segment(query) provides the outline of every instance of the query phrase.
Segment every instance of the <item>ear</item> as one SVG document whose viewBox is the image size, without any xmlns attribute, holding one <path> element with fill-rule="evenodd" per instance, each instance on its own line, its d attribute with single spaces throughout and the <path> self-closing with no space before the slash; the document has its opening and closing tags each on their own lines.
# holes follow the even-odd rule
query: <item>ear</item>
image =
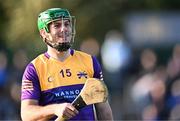
<svg viewBox="0 0 180 121">
<path fill-rule="evenodd" d="M 45 30 L 43 29 L 40 30 L 40 35 L 43 39 L 47 37 L 47 34 Z"/>
<path fill-rule="evenodd" d="M 51 38 L 50 34 L 45 31 L 45 29 L 41 29 L 43 30 L 40 30 L 40 36 L 42 37 L 43 41 L 50 40 L 51 40 Z"/>
</svg>

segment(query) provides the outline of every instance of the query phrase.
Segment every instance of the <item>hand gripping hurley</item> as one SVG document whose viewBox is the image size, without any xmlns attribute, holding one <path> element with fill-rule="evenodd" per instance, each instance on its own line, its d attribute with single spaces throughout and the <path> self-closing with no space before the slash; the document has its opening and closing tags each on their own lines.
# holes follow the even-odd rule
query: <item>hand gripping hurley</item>
<svg viewBox="0 0 180 121">
<path fill-rule="evenodd" d="M 85 84 L 80 93 L 72 103 L 73 106 L 78 110 L 79 110 L 88 105 L 93 104 L 104 102 L 107 100 L 108 95 L 108 91 L 106 86 L 103 81 L 98 80 L 100 79 L 92 78 L 88 78 L 85 83 Z M 64 121 L 65 119 L 66 118 L 60 117 L 59 117 L 54 121 Z"/>
</svg>

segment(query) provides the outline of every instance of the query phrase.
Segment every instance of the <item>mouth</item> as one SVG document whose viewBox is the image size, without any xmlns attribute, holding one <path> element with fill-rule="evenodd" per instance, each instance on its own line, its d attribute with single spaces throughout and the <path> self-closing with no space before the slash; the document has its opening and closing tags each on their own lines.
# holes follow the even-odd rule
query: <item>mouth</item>
<svg viewBox="0 0 180 121">
<path fill-rule="evenodd" d="M 68 37 L 71 35 L 70 32 L 61 32 L 56 35 L 61 38 Z"/>
<path fill-rule="evenodd" d="M 58 43 L 70 42 L 68 41 L 70 41 L 69 37 L 71 36 L 57 36 L 57 39 L 56 39 Z"/>
<path fill-rule="evenodd" d="M 61 41 L 65 42 L 68 41 L 69 37 L 70 39 L 71 34 L 68 32 L 64 32 L 66 33 L 61 33 L 57 34 L 56 38 L 60 40 Z"/>
</svg>

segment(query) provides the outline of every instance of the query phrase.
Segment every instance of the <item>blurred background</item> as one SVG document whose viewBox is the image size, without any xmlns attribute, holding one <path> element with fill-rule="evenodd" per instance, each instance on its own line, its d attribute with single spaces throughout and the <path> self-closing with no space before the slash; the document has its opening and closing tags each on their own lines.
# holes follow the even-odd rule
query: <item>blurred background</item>
<svg viewBox="0 0 180 121">
<path fill-rule="evenodd" d="M 97 57 L 102 66 L 104 76 L 104 80 L 108 87 L 109 91 L 109 100 L 115 120 L 139 120 L 144 121 L 149 120 L 153 121 L 162 120 L 180 120 L 180 110 L 180 0 L 105 0 L 101 1 L 95 0 L 24 0 L 1 0 L 0 3 L 0 86 L 0 120 L 20 120 L 20 100 L 21 78 L 26 65 L 39 54 L 46 52 L 46 47 L 42 40 L 40 39 L 37 27 L 37 17 L 40 12 L 52 7 L 68 8 L 72 15 L 76 16 L 76 33 L 75 42 L 73 48 L 84 51 Z"/>
</svg>

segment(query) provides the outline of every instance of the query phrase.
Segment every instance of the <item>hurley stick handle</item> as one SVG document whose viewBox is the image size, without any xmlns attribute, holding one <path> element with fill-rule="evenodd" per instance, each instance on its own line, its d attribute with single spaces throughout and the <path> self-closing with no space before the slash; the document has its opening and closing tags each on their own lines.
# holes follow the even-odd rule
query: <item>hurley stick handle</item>
<svg viewBox="0 0 180 121">
<path fill-rule="evenodd" d="M 78 96 L 72 103 L 72 104 L 78 111 L 87 105 L 84 101 L 82 97 L 80 96 L 82 95 L 78 95 Z"/>
</svg>

